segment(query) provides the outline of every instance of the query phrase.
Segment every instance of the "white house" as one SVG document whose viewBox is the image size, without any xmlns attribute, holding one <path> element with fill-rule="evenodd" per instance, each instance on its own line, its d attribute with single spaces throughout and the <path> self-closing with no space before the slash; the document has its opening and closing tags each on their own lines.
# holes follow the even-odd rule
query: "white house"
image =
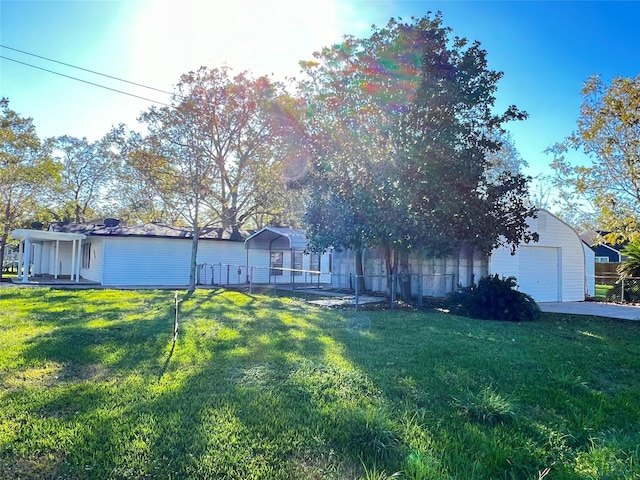
<svg viewBox="0 0 640 480">
<path fill-rule="evenodd" d="M 180 287 L 188 285 L 193 241 L 191 229 L 152 223 L 139 226 L 124 226 L 112 218 L 101 223 L 71 224 L 54 222 L 48 231 L 34 230 L 15 230 L 11 235 L 20 242 L 21 257 L 19 282 L 27 283 L 37 277 L 65 278 L 74 283 L 91 282 L 105 286 L 159 286 Z M 307 242 L 303 232 L 285 228 L 268 227 L 256 232 L 207 228 L 200 231 L 197 254 L 198 274 L 197 283 L 203 285 L 242 285 L 251 282 L 261 284 L 297 284 L 330 283 L 330 254 L 315 254 L 306 252 Z"/>
<path fill-rule="evenodd" d="M 28 266 L 18 281 L 26 282 L 34 275 L 68 276 L 73 281 L 90 281 L 107 286 L 184 286 L 188 284 L 191 259 L 192 233 L 186 228 L 156 224 L 128 227 L 112 220 L 99 224 L 52 224 L 49 231 L 31 230 L 16 230 L 11 235 L 20 241 L 21 266 Z M 537 218 L 529 220 L 530 229 L 540 234 L 538 242 L 518 247 L 513 256 L 509 248 L 497 248 L 488 258 L 468 248 L 457 257 L 437 258 L 413 253 L 409 256 L 412 295 L 441 297 L 461 286 L 468 286 L 486 274 L 515 277 L 520 290 L 531 295 L 537 301 L 579 301 L 594 294 L 594 253 L 569 225 L 545 210 L 539 210 Z M 351 251 L 331 251 L 321 254 L 307 252 L 308 243 L 303 231 L 286 228 L 266 227 L 257 232 L 231 231 L 215 228 L 201 230 L 197 258 L 199 284 L 212 285 L 245 284 L 330 284 L 336 288 L 355 288 L 355 254 Z M 384 256 L 380 249 L 368 249 L 363 254 L 365 289 L 375 292 L 389 293 Z"/>
<path fill-rule="evenodd" d="M 19 281 L 27 283 L 30 277 L 41 275 L 68 277 L 77 283 L 81 279 L 106 286 L 188 286 L 191 260 L 192 236 L 190 229 L 151 223 L 140 226 L 124 226 L 113 220 L 100 224 L 73 224 L 53 223 L 48 231 L 30 230 L 17 230 L 12 233 L 12 237 L 20 240 L 21 262 L 22 272 Z M 201 230 L 198 245 L 199 283 L 214 284 L 247 283 L 246 255 L 243 242 L 251 233 L 244 231 L 229 231 L 217 228 Z"/>
</svg>

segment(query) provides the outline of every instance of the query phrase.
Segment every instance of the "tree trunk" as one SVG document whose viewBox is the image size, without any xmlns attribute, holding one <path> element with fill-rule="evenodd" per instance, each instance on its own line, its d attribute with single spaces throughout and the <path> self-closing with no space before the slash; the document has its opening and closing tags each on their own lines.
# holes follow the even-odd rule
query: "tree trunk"
<svg viewBox="0 0 640 480">
<path fill-rule="evenodd" d="M 398 263 L 398 252 L 392 249 L 388 243 L 384 245 L 385 261 L 387 281 L 387 287 L 390 295 L 392 295 L 393 289 L 393 283 L 395 276 Z"/>
<path fill-rule="evenodd" d="M 355 250 L 355 257 L 356 255 L 355 261 L 357 281 L 357 287 L 360 294 L 364 292 L 365 288 L 364 275 L 364 267 L 363 262 L 362 249 Z"/>
<path fill-rule="evenodd" d="M 189 280 L 188 293 L 193 293 L 195 290 L 196 281 L 197 263 L 197 257 L 199 234 L 200 230 L 196 221 L 193 226 L 193 234 L 191 256 L 191 262 Z"/>
<path fill-rule="evenodd" d="M 399 255 L 398 275 L 398 279 L 400 290 L 401 295 L 401 299 L 406 303 L 411 303 L 411 274 L 409 266 L 409 252 L 404 251 Z"/>
<path fill-rule="evenodd" d="M 8 237 L 8 233 L 3 233 L 0 237 L 0 282 L 2 282 L 4 269 L 4 259 L 6 243 Z"/>
</svg>

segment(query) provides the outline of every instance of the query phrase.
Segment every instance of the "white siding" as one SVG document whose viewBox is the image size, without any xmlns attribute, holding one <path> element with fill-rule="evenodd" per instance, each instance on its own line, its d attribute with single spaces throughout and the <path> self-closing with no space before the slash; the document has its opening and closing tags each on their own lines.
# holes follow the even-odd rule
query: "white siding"
<svg viewBox="0 0 640 480">
<path fill-rule="evenodd" d="M 191 240 L 185 239 L 174 239 L 147 237 L 110 237 L 105 239 L 103 284 L 113 286 L 133 285 L 138 286 L 188 286 L 191 246 Z"/>
<path fill-rule="evenodd" d="M 82 245 L 90 244 L 90 255 L 89 268 L 80 268 L 80 274 L 81 278 L 92 281 L 103 283 L 103 275 L 105 260 L 104 261 L 105 253 L 105 239 L 100 237 L 90 237 L 82 241 Z M 82 267 L 82 254 L 80 257 L 81 265 Z"/>
<path fill-rule="evenodd" d="M 531 295 L 538 301 L 547 301 L 548 290 L 545 294 L 536 283 L 536 278 L 543 278 L 547 277 L 549 282 L 556 281 L 558 285 L 557 301 L 581 301 L 585 299 L 585 259 L 582 242 L 575 231 L 568 225 L 545 210 L 539 210 L 537 219 L 530 219 L 529 224 L 532 230 L 538 232 L 540 237 L 539 242 L 523 246 L 512 256 L 508 248 L 502 247 L 493 251 L 490 260 L 489 273 L 507 277 L 512 275 L 517 279 L 520 290 Z M 533 253 L 529 250 L 523 263 L 521 251 L 526 248 L 542 248 L 544 247 L 557 249 L 557 270 L 549 272 L 550 253 L 546 253 L 547 265 L 533 264 L 526 259 L 532 256 L 539 255 L 545 259 L 545 252 Z"/>
<path fill-rule="evenodd" d="M 102 263 L 103 267 L 102 280 L 103 285 L 122 286 L 126 285 L 139 286 L 188 286 L 191 258 L 192 240 L 154 237 L 105 237 L 102 245 L 97 244 L 96 255 L 102 254 Z M 200 284 L 212 284 L 212 266 L 216 264 L 215 273 L 215 282 L 220 284 L 220 273 L 222 269 L 226 277 L 227 265 L 235 265 L 230 276 L 231 283 L 238 283 L 237 269 L 242 266 L 241 283 L 246 282 L 246 253 L 243 247 L 243 243 L 223 240 L 199 240 L 197 263 L 206 266 L 200 270 Z M 90 238 L 93 243 L 97 237 Z"/>
<path fill-rule="evenodd" d="M 453 290 L 458 280 L 458 271 L 462 269 L 453 257 L 436 257 L 428 256 L 418 253 L 412 253 L 409 257 L 409 267 L 412 277 L 411 287 L 413 295 L 420 295 L 430 297 L 443 297 Z M 389 294 L 386 263 L 383 249 L 366 249 L 363 263 L 366 289 L 378 293 Z M 355 252 L 351 250 L 344 250 L 340 252 L 334 252 L 333 259 L 333 266 L 332 285 L 337 288 L 344 288 L 351 289 L 355 288 L 354 278 L 355 272 Z M 474 275 L 486 275 L 486 259 L 478 256 L 468 260 L 468 267 Z"/>
<path fill-rule="evenodd" d="M 585 257 L 585 290 L 588 296 L 593 297 L 595 296 L 595 253 L 586 243 L 582 242 L 583 249 Z"/>
<path fill-rule="evenodd" d="M 283 275 L 270 275 L 270 254 L 269 250 L 257 249 L 248 249 L 248 268 L 253 283 L 260 284 L 278 283 L 276 284 L 305 283 L 331 283 L 331 276 L 329 272 L 330 259 L 331 253 L 327 252 L 320 256 L 320 267 L 321 275 L 312 275 L 304 272 L 296 276 L 292 276 L 291 272 L 283 271 Z M 292 268 L 292 251 L 288 248 L 284 248 L 282 244 L 279 244 L 278 248 L 273 247 L 272 252 L 281 252 L 283 257 L 283 268 Z M 302 261 L 302 270 L 310 270 L 310 262 L 311 258 L 309 254 L 303 252 Z M 281 240 L 279 238 L 274 245 Z"/>
<path fill-rule="evenodd" d="M 198 249 L 197 262 L 200 267 L 198 274 L 199 283 L 203 285 L 222 284 L 243 284 L 248 282 L 247 273 L 247 257 L 243 242 L 206 240 L 200 240 Z"/>
<path fill-rule="evenodd" d="M 59 244 L 58 263 L 58 274 L 67 276 L 71 274 L 72 252 L 72 242 L 62 241 L 58 242 L 52 241 L 47 260 L 49 274 L 54 275 L 56 271 L 55 267 L 56 259 L 56 244 Z"/>
</svg>

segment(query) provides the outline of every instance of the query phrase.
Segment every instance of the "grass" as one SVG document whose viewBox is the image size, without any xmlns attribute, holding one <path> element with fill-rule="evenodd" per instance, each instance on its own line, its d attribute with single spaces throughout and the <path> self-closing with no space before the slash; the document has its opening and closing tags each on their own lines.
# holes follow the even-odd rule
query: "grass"
<svg viewBox="0 0 640 480">
<path fill-rule="evenodd" d="M 297 300 L 270 298 L 220 290 L 201 290 L 181 303 L 180 335 L 173 345 L 173 291 L 60 290 L 39 288 L 1 288 L 0 301 L 0 479 L 205 479 L 209 478 L 320 479 L 630 479 L 640 476 L 640 323 L 588 317 L 544 314 L 540 321 L 521 323 L 478 321 L 437 312 L 369 311 L 357 313 L 359 328 L 353 328 L 354 311 L 317 309 Z"/>
<path fill-rule="evenodd" d="M 602 285 L 599 284 L 595 285 L 595 294 L 594 298 L 598 300 L 606 300 L 608 296 L 608 292 L 612 290 L 613 289 L 613 285 Z"/>
</svg>

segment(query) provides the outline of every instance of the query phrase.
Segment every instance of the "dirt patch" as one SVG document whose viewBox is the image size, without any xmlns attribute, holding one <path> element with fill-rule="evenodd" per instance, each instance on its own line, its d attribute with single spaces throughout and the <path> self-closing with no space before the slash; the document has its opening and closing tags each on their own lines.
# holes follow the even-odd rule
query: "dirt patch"
<svg viewBox="0 0 640 480">
<path fill-rule="evenodd" d="M 63 453 L 57 452 L 41 452 L 18 458 L 13 461 L 9 459 L 0 459 L 0 478 L 7 480 L 53 480 L 70 478 L 65 475 L 61 472 L 65 457 Z"/>
</svg>

